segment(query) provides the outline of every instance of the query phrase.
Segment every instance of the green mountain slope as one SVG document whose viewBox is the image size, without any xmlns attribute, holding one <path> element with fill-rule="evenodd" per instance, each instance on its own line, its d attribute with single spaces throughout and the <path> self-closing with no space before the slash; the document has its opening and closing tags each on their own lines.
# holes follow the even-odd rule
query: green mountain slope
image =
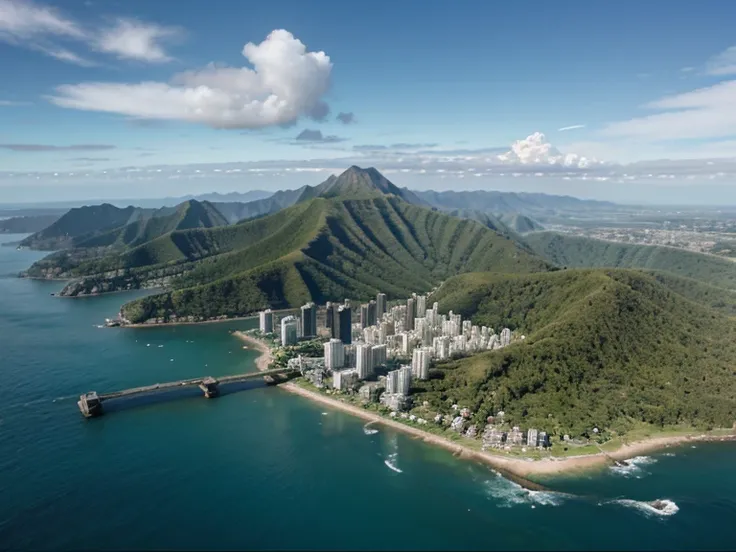
<svg viewBox="0 0 736 552">
<path fill-rule="evenodd" d="M 143 210 L 133 207 L 119 208 L 109 204 L 73 208 L 48 227 L 26 238 L 21 242 L 22 246 L 36 249 L 47 250 L 61 249 L 73 246 L 75 239 L 84 236 L 92 237 L 95 233 L 100 234 L 129 223 Z"/>
<path fill-rule="evenodd" d="M 624 270 L 569 270 L 529 275 L 467 274 L 448 280 L 437 293 L 441 309 L 452 309 L 477 322 L 499 328 L 506 326 L 527 337 L 509 347 L 441 365 L 434 379 L 419 383 L 420 398 L 441 409 L 455 401 L 471 408 L 479 422 L 502 409 L 513 424 L 543 428 L 556 434 L 589 435 L 594 427 L 623 432 L 639 421 L 657 425 L 682 424 L 701 427 L 730 427 L 736 419 L 736 321 L 682 297 L 644 273 Z"/>
<path fill-rule="evenodd" d="M 549 232 L 541 232 L 525 236 L 524 241 L 538 254 L 557 266 L 574 267 L 603 267 L 648 269 L 668 272 L 678 276 L 693 279 L 730 290 L 736 289 L 736 263 L 713 256 L 666 247 L 618 243 Z"/>
<path fill-rule="evenodd" d="M 461 219 L 412 205 L 391 195 L 362 199 L 319 198 L 301 203 L 272 215 L 226 228 L 177 232 L 133 250 L 117 260 L 125 264 L 105 267 L 129 273 L 138 279 L 143 272 L 179 267 L 182 273 L 170 283 L 174 290 L 165 294 L 136 301 L 123 309 L 132 322 L 171 315 L 208 318 L 213 316 L 245 314 L 267 306 L 293 306 L 306 299 L 321 301 L 346 297 L 365 298 L 381 290 L 393 297 L 403 297 L 414 291 L 428 290 L 442 280 L 457 273 L 474 270 L 510 272 L 529 272 L 549 269 L 548 265 L 515 242 L 473 221 Z"/>
</svg>

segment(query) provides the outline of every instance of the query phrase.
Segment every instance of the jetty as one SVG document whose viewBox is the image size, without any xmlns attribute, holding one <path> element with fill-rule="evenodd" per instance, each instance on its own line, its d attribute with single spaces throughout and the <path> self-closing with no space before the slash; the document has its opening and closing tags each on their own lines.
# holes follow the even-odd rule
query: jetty
<svg viewBox="0 0 736 552">
<path fill-rule="evenodd" d="M 108 400 L 154 393 L 184 387 L 199 387 L 206 398 L 214 398 L 219 396 L 219 385 L 235 383 L 263 378 L 270 386 L 286 380 L 299 370 L 284 368 L 277 368 L 269 370 L 220 377 L 216 378 L 209 376 L 143 386 L 114 392 L 100 394 L 92 391 L 80 395 L 80 399 L 77 403 L 81 413 L 88 418 L 99 416 L 103 414 L 103 402 Z"/>
</svg>

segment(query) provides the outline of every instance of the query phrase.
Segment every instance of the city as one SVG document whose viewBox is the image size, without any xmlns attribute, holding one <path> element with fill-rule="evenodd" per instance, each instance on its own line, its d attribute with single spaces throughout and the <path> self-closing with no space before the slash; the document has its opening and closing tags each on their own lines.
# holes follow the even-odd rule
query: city
<svg viewBox="0 0 736 552">
<path fill-rule="evenodd" d="M 485 428 L 471 422 L 472 411 L 463 405 L 452 404 L 450 412 L 428 412 L 428 403 L 416 404 L 412 395 L 412 382 L 431 379 L 430 370 L 435 364 L 487 351 L 500 349 L 525 339 L 525 335 L 516 335 L 507 327 L 496 333 L 493 328 L 475 325 L 452 311 L 441 315 L 437 301 L 428 308 L 428 300 L 433 294 L 422 295 L 415 293 L 404 301 L 388 301 L 385 293 L 378 293 L 375 299 L 356 305 L 348 299 L 341 303 L 328 302 L 323 307 L 311 302 L 302 306 L 297 314 L 285 314 L 278 320 L 278 314 L 269 309 L 260 312 L 258 335 L 269 338 L 278 359 L 292 369 L 299 370 L 305 383 L 329 395 L 338 395 L 365 408 L 373 407 L 393 418 L 417 425 L 445 429 L 468 439 L 480 440 L 482 450 L 545 449 L 551 445 L 547 432 L 534 428 L 523 429 L 506 422 L 503 410 L 487 418 Z"/>
</svg>

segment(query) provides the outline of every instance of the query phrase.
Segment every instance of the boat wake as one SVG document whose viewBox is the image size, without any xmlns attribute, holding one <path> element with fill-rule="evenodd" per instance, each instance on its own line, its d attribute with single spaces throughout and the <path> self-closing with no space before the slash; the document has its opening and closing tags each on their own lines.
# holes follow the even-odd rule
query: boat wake
<svg viewBox="0 0 736 552">
<path fill-rule="evenodd" d="M 658 516 L 663 517 L 675 515 L 679 510 L 679 508 L 675 502 L 668 499 L 661 499 L 649 502 L 645 501 L 640 501 L 629 499 L 617 499 L 609 502 L 611 503 L 633 508 L 649 517 L 654 516 Z"/>
<path fill-rule="evenodd" d="M 626 477 L 634 477 L 639 478 L 650 474 L 643 467 L 657 462 L 657 459 L 647 456 L 639 456 L 626 460 L 619 464 L 611 466 L 610 469 L 615 474 Z"/>
<path fill-rule="evenodd" d="M 495 477 L 484 482 L 487 497 L 497 502 L 498 507 L 508 508 L 519 505 L 530 505 L 535 508 L 536 505 L 549 506 L 559 506 L 568 495 L 552 491 L 540 491 L 527 489 L 516 483 L 502 476 L 500 473 L 493 470 Z"/>
</svg>

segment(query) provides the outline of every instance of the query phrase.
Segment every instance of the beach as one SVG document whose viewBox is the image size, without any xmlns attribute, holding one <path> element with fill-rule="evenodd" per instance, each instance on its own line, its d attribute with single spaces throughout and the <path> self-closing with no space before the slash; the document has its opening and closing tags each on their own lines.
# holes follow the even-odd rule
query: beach
<svg viewBox="0 0 736 552">
<path fill-rule="evenodd" d="M 256 361 L 256 366 L 259 371 L 264 371 L 268 369 L 273 359 L 270 347 L 264 342 L 242 331 L 234 331 L 233 335 L 248 344 L 251 348 L 260 352 L 261 353 Z"/>
<path fill-rule="evenodd" d="M 373 423 L 378 423 L 422 440 L 427 443 L 442 447 L 459 457 L 483 462 L 500 471 L 523 478 L 538 476 L 549 476 L 600 468 L 610 465 L 615 460 L 625 460 L 664 448 L 681 445 L 688 442 L 736 440 L 736 434 L 722 435 L 695 434 L 653 437 L 625 444 L 615 451 L 557 458 L 553 457 L 536 460 L 529 458 L 507 457 L 500 452 L 496 453 L 479 451 L 454 441 L 347 403 L 337 398 L 329 397 L 319 392 L 306 389 L 292 382 L 279 385 L 281 389 L 350 414 Z M 257 362 L 258 369 L 262 371 L 268 368 L 272 360 L 270 348 L 266 343 L 243 332 L 233 333 L 262 353 Z"/>
</svg>

